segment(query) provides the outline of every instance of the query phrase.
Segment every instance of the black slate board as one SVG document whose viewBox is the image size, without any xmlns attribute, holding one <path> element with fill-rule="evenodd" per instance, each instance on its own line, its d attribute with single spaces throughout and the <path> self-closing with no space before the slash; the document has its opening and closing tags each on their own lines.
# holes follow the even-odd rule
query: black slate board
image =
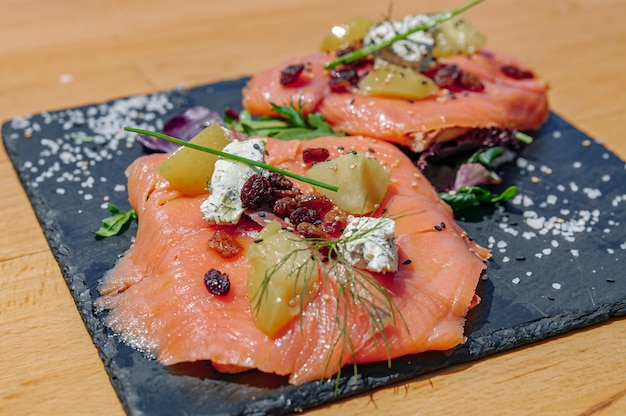
<svg viewBox="0 0 626 416">
<path fill-rule="evenodd" d="M 105 208 L 107 200 L 127 210 L 124 168 L 144 151 L 121 127 L 126 126 L 157 129 L 171 116 L 190 106 L 202 105 L 221 111 L 226 107 L 240 109 L 240 91 L 246 80 L 242 79 L 192 88 L 126 98 L 115 101 L 12 119 L 1 127 L 4 144 L 26 191 L 87 328 L 97 346 L 112 383 L 127 413 L 135 415 L 216 414 L 230 415 L 287 414 L 362 393 L 458 363 L 478 358 L 626 314 L 626 164 L 597 142 L 584 134 L 553 113 L 534 141 L 514 164 L 503 167 L 504 185 L 514 184 L 519 187 L 518 196 L 503 207 L 474 209 L 465 213 L 459 221 L 474 239 L 494 250 L 487 276 L 477 287 L 483 302 L 470 313 L 467 328 L 468 342 L 449 352 L 432 352 L 395 359 L 389 369 L 386 363 L 359 366 L 359 377 L 342 377 L 337 392 L 335 382 L 315 382 L 296 387 L 288 385 L 285 378 L 252 371 L 238 375 L 218 375 L 207 362 L 164 367 L 119 342 L 91 309 L 100 279 L 132 242 L 135 225 L 122 235 L 99 241 L 88 231 L 96 229 L 108 212 Z"/>
</svg>

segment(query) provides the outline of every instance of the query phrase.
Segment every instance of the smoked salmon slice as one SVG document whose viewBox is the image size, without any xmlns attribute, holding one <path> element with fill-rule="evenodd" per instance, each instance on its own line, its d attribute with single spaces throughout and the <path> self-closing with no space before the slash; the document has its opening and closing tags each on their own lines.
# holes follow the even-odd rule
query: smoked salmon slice
<svg viewBox="0 0 626 416">
<path fill-rule="evenodd" d="M 539 128 L 546 120 L 549 114 L 547 94 L 548 86 L 543 80 L 534 77 L 529 69 L 516 59 L 489 48 L 482 48 L 479 52 L 440 59 L 439 64 L 456 65 L 461 72 L 471 74 L 481 82 L 484 88 L 479 91 L 467 90 L 455 93 L 446 88 L 440 89 L 437 94 L 418 100 L 411 100 L 367 95 L 351 89 L 344 91 L 332 91 L 328 86 L 330 76 L 323 66 L 334 58 L 333 54 L 315 53 L 290 60 L 253 76 L 243 91 L 243 106 L 254 115 L 272 115 L 271 102 L 278 105 L 301 104 L 304 113 L 318 111 L 335 130 L 354 135 L 363 135 L 389 141 L 406 147 L 415 152 L 424 151 L 435 143 L 455 139 L 472 129 L 485 128 L 499 128 L 517 130 L 531 130 Z M 280 83 L 281 73 L 287 66 L 304 63 L 305 68 L 297 83 L 285 85 Z M 365 66 L 360 72 L 368 72 Z"/>
<path fill-rule="evenodd" d="M 262 227 L 245 216 L 235 225 L 216 225 L 204 221 L 200 206 L 206 195 L 187 197 L 174 190 L 155 170 L 167 155 L 157 154 L 140 157 L 128 169 L 129 200 L 140 218 L 135 242 L 104 278 L 99 288 L 101 296 L 95 301 L 96 310 L 107 311 L 105 322 L 125 342 L 165 365 L 209 359 L 219 371 L 252 369 L 289 376 L 290 383 L 297 384 L 332 376 L 345 364 L 373 362 L 429 350 L 448 350 L 463 342 L 466 312 L 476 303 L 475 289 L 490 253 L 470 239 L 454 220 L 452 211 L 410 160 L 395 145 L 369 138 L 351 137 L 325 137 L 312 140 L 286 142 L 268 138 L 266 163 L 303 175 L 307 168 L 302 157 L 304 148 L 326 148 L 333 159 L 349 151 L 363 152 L 374 157 L 391 171 L 391 182 L 386 196 L 373 216 L 384 215 L 396 221 L 396 242 L 399 252 L 399 267 L 396 273 L 380 274 L 362 271 L 388 290 L 396 309 L 380 331 L 373 331 L 370 319 L 358 304 L 343 302 L 336 275 L 341 269 L 330 271 L 328 263 L 318 262 L 325 277 L 314 299 L 274 339 L 265 335 L 255 325 L 246 286 L 248 267 L 245 250 L 253 243 Z M 227 260 L 207 247 L 207 242 L 217 230 L 226 231 L 243 246 L 243 252 Z M 204 275 L 212 267 L 229 276 L 231 288 L 226 296 L 218 296 L 209 292 L 204 283 Z M 299 188 L 312 193 L 310 185 L 296 183 Z"/>
</svg>

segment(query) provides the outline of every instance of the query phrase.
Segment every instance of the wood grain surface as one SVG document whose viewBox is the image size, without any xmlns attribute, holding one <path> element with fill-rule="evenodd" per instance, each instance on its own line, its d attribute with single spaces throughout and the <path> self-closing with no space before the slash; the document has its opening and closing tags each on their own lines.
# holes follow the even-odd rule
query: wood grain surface
<svg viewBox="0 0 626 416">
<path fill-rule="evenodd" d="M 383 17 L 457 7 L 462 1 L 396 0 L 392 1 L 273 0 L 260 1 L 168 0 L 0 0 L 0 119 L 99 102 L 123 96 L 196 85 L 248 75 L 303 52 L 315 50 L 330 26 L 356 16 Z M 0 228 L 0 415 L 119 415 L 124 413 L 23 191 L 2 146 L 0 150 Z M 451 415 L 619 415 L 626 414 L 626 319 L 614 319 L 603 324 L 485 359 L 424 376 L 420 379 L 312 411 L 312 415 Z M 551 83 L 551 108 L 583 131 L 600 140 L 610 149 L 626 159 L 626 23 L 626 0 L 488 0 L 466 14 L 488 37 L 490 45 L 516 56 Z"/>
</svg>

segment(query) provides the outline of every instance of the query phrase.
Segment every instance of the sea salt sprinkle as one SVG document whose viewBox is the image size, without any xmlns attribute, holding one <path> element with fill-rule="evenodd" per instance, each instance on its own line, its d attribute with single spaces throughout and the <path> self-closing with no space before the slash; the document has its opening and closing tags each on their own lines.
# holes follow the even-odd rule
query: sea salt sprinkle
<svg viewBox="0 0 626 416">
<path fill-rule="evenodd" d="M 501 264 L 503 268 L 512 267 L 513 277 L 509 282 L 514 285 L 541 284 L 542 275 L 537 279 L 532 278 L 532 270 L 538 271 L 545 267 L 554 267 L 550 257 L 563 261 L 562 253 L 567 253 L 570 262 L 577 262 L 584 252 L 576 246 L 579 239 L 584 242 L 589 240 L 582 234 L 608 235 L 619 227 L 619 221 L 614 221 L 612 212 L 603 212 L 594 206 L 615 188 L 611 185 L 612 175 L 606 173 L 596 176 L 571 176 L 568 181 L 554 184 L 554 169 L 544 164 L 535 164 L 531 158 L 520 157 L 515 161 L 520 178 L 526 177 L 528 188 L 520 187 L 516 196 L 507 203 L 508 208 L 498 207 L 496 213 L 501 215 L 497 227 L 499 231 L 516 238 L 524 239 L 537 247 L 533 252 L 520 253 L 514 239 L 505 241 L 495 235 L 486 236 L 487 245 L 492 251 L 492 261 Z M 611 197 L 610 201 L 611 207 L 619 207 L 626 203 L 626 194 Z M 576 160 L 571 163 L 571 169 L 587 172 L 584 161 Z M 563 282 L 556 282 L 547 283 L 546 289 L 558 290 L 563 286 Z M 606 254 L 621 256 L 614 246 L 605 249 Z M 518 268 L 523 264 L 530 268 L 524 278 L 518 273 L 525 273 Z M 620 245 L 620 250 L 626 250 L 626 243 Z M 555 132 L 554 138 L 560 138 L 560 132 Z M 588 148 L 594 145 L 595 141 L 590 141 Z M 539 262 L 549 262 L 542 267 Z M 551 294 L 547 299 L 556 300 Z M 521 246 L 528 247 L 527 243 Z"/>
<path fill-rule="evenodd" d="M 159 93 L 152 95 L 131 97 L 89 107 L 86 109 L 78 108 L 40 114 L 38 121 L 32 116 L 18 117 L 10 121 L 11 129 L 25 131 L 41 131 L 41 122 L 44 126 L 51 125 L 60 126 L 65 133 L 60 137 L 44 137 L 40 139 L 41 149 L 38 160 L 23 162 L 21 169 L 30 171 L 32 175 L 29 180 L 31 186 L 36 187 L 44 186 L 47 181 L 52 180 L 56 183 L 79 182 L 81 188 L 95 188 L 95 180 L 91 169 L 101 163 L 119 157 L 126 148 L 134 146 L 134 137 L 122 129 L 129 125 L 139 128 L 157 130 L 163 127 L 162 117 L 173 108 L 171 94 Z M 125 192 L 126 186 L 121 184 L 114 187 L 116 192 Z M 69 195 L 64 188 L 58 188 L 57 195 Z M 94 198 L 92 194 L 81 195 L 86 202 Z M 71 81 L 68 74 L 63 79 Z"/>
</svg>

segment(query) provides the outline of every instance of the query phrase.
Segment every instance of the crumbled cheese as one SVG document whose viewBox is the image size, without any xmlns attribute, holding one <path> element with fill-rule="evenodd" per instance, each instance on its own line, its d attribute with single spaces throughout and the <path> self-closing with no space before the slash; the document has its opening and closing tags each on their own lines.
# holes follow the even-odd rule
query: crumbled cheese
<svg viewBox="0 0 626 416">
<path fill-rule="evenodd" d="M 344 241 L 338 246 L 341 253 L 349 264 L 355 267 L 365 269 L 376 272 L 395 272 L 398 267 L 398 249 L 394 242 L 395 232 L 395 223 L 392 219 L 386 218 L 360 217 L 348 216 L 348 223 L 343 233 L 341 239 Z"/>
<path fill-rule="evenodd" d="M 253 175 L 262 173 L 263 169 L 240 162 L 219 157 L 216 163 L 209 187 L 210 195 L 201 205 L 201 211 L 207 221 L 218 224 L 233 224 L 238 222 L 244 211 L 240 195 L 245 182 Z M 251 139 L 244 141 L 234 141 L 226 146 L 223 151 L 263 163 L 267 139 Z"/>
<path fill-rule="evenodd" d="M 418 31 L 408 36 L 406 39 L 395 41 L 390 47 L 393 52 L 404 60 L 411 62 L 420 63 L 425 68 L 429 65 L 432 59 L 432 51 L 435 41 L 432 32 L 428 31 Z M 399 33 L 406 32 L 431 21 L 431 17 L 427 15 L 415 15 L 413 16 L 407 16 L 401 20 L 394 21 L 390 20 L 386 20 L 370 29 L 364 40 L 364 45 L 373 44 L 377 44 L 391 39 Z"/>
</svg>

